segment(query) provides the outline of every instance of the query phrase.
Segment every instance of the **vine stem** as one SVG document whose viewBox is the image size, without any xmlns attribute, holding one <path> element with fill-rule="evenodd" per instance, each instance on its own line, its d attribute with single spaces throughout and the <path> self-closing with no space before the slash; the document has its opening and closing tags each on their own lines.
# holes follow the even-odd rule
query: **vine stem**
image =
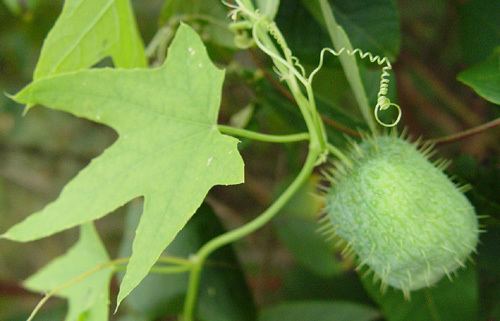
<svg viewBox="0 0 500 321">
<path fill-rule="evenodd" d="M 255 42 L 258 47 L 271 58 L 276 68 L 287 84 L 300 110 L 307 127 L 310 134 L 310 144 L 325 149 L 326 147 L 326 135 L 322 123 L 319 118 L 312 93 L 312 88 L 300 71 L 295 68 L 294 59 L 284 37 L 274 22 L 270 22 L 255 14 L 253 4 L 248 0 L 236 0 L 236 2 L 252 22 L 252 35 Z M 304 96 L 298 83 L 301 83 L 306 89 L 308 97 Z M 278 50 L 269 33 L 272 33 L 275 40 L 282 53 Z"/>
<path fill-rule="evenodd" d="M 190 265 L 180 265 L 176 266 L 161 266 L 157 267 L 153 266 L 150 270 L 149 273 L 162 274 L 170 274 L 181 273 L 190 271 L 191 267 Z M 119 271 L 124 271 L 126 270 L 126 266 L 118 266 L 114 268 Z"/>
<path fill-rule="evenodd" d="M 433 139 L 429 140 L 436 145 L 450 143 L 464 139 L 482 132 L 492 128 L 494 128 L 500 125 L 500 118 L 496 118 L 496 119 L 478 126 L 469 129 L 458 133 L 438 138 Z"/>
<path fill-rule="evenodd" d="M 321 151 L 317 149 L 310 149 L 306 160 L 303 167 L 292 183 L 288 187 L 271 206 L 255 219 L 244 225 L 238 228 L 223 234 L 211 240 L 201 247 L 197 254 L 192 257 L 192 265 L 184 308 L 183 321 L 194 321 L 194 314 L 199 288 L 201 272 L 204 263 L 211 253 L 224 246 L 242 238 L 252 233 L 266 224 L 275 216 L 306 181 L 311 174 L 320 155 Z"/>
<path fill-rule="evenodd" d="M 216 237 L 202 246 L 191 258 L 192 263 L 182 319 L 186 321 L 193 321 L 200 284 L 201 273 L 204 263 L 213 252 L 222 247 L 238 240 L 252 233 L 266 224 L 275 216 L 306 181 L 313 171 L 316 165 L 324 160 L 327 142 L 324 126 L 317 111 L 311 86 L 304 77 L 303 69 L 292 54 L 283 36 L 273 21 L 269 22 L 256 12 L 250 0 L 235 0 L 236 5 L 227 4 L 234 9 L 233 14 L 235 21 L 238 14 L 242 14 L 252 25 L 251 31 L 253 39 L 258 47 L 272 59 L 279 74 L 286 82 L 302 114 L 308 130 L 309 142 L 309 151 L 305 163 L 296 178 L 276 200 L 264 212 L 254 219 L 240 227 Z M 243 134 L 254 139 L 262 138 L 276 142 L 276 136 L 261 134 L 240 130 L 236 133 L 233 127 L 233 134 Z M 299 83 L 305 87 L 307 97 L 304 95 Z M 284 137 L 279 137 L 281 143 Z M 305 134 L 299 139 L 305 138 Z M 296 142 L 296 136 L 292 139 Z M 299 72 L 295 67 L 300 68 Z"/>
<path fill-rule="evenodd" d="M 295 99 L 281 83 L 282 82 L 277 81 L 262 63 L 257 56 L 256 51 L 252 49 L 250 51 L 251 57 L 254 62 L 258 68 L 262 71 L 264 76 L 269 82 L 273 88 L 277 90 L 280 94 L 290 102 L 295 104 Z M 352 129 L 339 122 L 336 121 L 324 115 L 320 114 L 321 119 L 327 125 L 333 128 L 351 136 L 356 137 L 361 137 L 358 131 Z"/>
<path fill-rule="evenodd" d="M 309 133 L 303 133 L 284 135 L 275 135 L 265 134 L 248 130 L 238 128 L 224 125 L 218 125 L 218 128 L 221 133 L 250 139 L 260 141 L 271 143 L 286 143 L 302 141 L 307 141 L 310 137 Z"/>
</svg>

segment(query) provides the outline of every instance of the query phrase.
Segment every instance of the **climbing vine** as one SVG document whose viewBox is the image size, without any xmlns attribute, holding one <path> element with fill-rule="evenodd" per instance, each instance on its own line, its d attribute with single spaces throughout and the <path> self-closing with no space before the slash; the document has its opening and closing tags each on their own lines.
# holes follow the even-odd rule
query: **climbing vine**
<svg viewBox="0 0 500 321">
<path fill-rule="evenodd" d="M 1 234 L 2 239 L 23 242 L 37 240 L 74 227 L 80 228 L 80 240 L 66 253 L 26 280 L 25 288 L 45 294 L 26 320 L 33 321 L 51 297 L 62 296 L 69 300 L 66 320 L 108 320 L 109 285 L 114 275 L 120 275 L 117 301 L 111 300 L 115 314 L 149 275 L 184 276 L 186 280 L 182 311 L 177 312 L 183 321 L 214 320 L 198 314 L 204 273 L 214 263 L 210 260 L 224 247 L 242 239 L 270 223 L 311 180 L 317 171 L 322 173 L 318 187 L 322 210 L 315 213 L 318 223 L 316 232 L 327 244 L 335 243 L 346 261 L 353 262 L 360 274 L 372 274 L 382 293 L 390 287 L 402 292 L 408 301 L 413 291 L 432 287 L 445 276 L 449 278 L 473 258 L 481 229 L 474 207 L 464 195 L 469 186 L 452 180 L 443 172 L 449 163 L 441 159 L 433 162 L 434 143 L 447 140 L 416 141 L 396 128 L 405 116 L 405 108 L 394 102 L 391 59 L 369 49 L 353 47 L 346 32 L 332 13 L 336 11 L 327 0 L 314 1 L 306 5 L 326 29 L 333 46 L 319 50 L 314 67 L 301 61 L 275 20 L 279 1 L 233 0 L 217 5 L 230 19 L 222 22 L 209 14 L 197 12 L 182 2 L 168 1 L 164 10 L 165 20 L 147 47 L 143 45 L 129 0 L 86 1 L 67 0 L 60 16 L 46 38 L 31 83 L 9 98 L 23 105 L 28 116 L 35 105 L 65 112 L 112 128 L 118 135 L 116 141 L 78 173 L 62 190 L 57 199 Z M 238 227 L 218 232 L 187 253 L 173 254 L 166 252 L 186 233 L 197 211 L 207 211 L 202 204 L 212 186 L 244 183 L 244 164 L 239 140 L 281 144 L 307 143 L 307 154 L 295 177 L 263 212 Z M 218 123 L 224 78 L 232 73 L 248 81 L 249 75 L 230 64 L 225 72 L 215 65 L 207 52 L 205 28 L 215 28 L 217 35 L 231 35 L 233 49 L 249 50 L 268 59 L 279 82 L 275 85 L 287 94 L 306 131 L 283 134 L 265 133 L 241 126 Z M 349 148 L 330 138 L 321 108 L 322 101 L 313 84 L 337 57 L 354 92 L 362 120 L 351 131 L 361 138 L 358 142 L 347 138 Z M 143 206 L 136 210 L 138 219 L 130 234 L 130 249 L 123 257 L 110 258 L 93 223 L 129 202 L 136 202 L 142 198 Z M 360 69 L 379 67 L 378 87 L 373 106 L 369 105 Z M 105 57 L 110 57 L 115 68 L 91 68 Z M 260 81 L 261 73 L 255 72 L 251 81 Z"/>
</svg>

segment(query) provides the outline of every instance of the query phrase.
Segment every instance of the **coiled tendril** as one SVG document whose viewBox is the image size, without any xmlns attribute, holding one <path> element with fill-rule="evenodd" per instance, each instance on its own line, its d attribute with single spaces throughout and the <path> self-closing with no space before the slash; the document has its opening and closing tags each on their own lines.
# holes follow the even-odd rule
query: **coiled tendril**
<svg viewBox="0 0 500 321">
<path fill-rule="evenodd" d="M 380 77 L 380 81 L 379 90 L 377 96 L 377 103 L 374 110 L 374 117 L 379 124 L 385 127 L 393 127 L 397 125 L 401 119 L 402 113 L 401 109 L 399 105 L 391 102 L 387 95 L 390 81 L 389 77 L 390 75 L 389 71 L 392 70 L 392 66 L 387 57 L 381 57 L 377 55 L 374 55 L 370 52 L 365 52 L 358 48 L 351 50 L 344 47 L 337 51 L 330 48 L 323 48 L 320 54 L 320 61 L 318 65 L 311 73 L 308 80 L 311 84 L 314 78 L 314 77 L 324 64 L 324 57 L 327 52 L 337 57 L 343 54 L 351 56 L 357 55 L 362 59 L 368 58 L 369 62 L 374 62 L 381 66 L 384 65 L 382 69 L 382 73 Z M 391 123 L 386 123 L 380 119 L 378 113 L 385 110 L 389 109 L 391 106 L 397 109 L 398 115 L 396 119 Z"/>
<path fill-rule="evenodd" d="M 322 49 L 318 66 L 306 78 L 306 73 L 304 68 L 286 45 L 274 22 L 269 22 L 265 16 L 260 15 L 258 10 L 251 11 L 243 6 L 236 0 L 236 5 L 223 1 L 223 3 L 231 9 L 229 15 L 233 21 L 232 30 L 251 30 L 253 40 L 260 49 L 272 58 L 288 68 L 290 75 L 285 75 L 275 68 L 275 71 L 282 80 L 293 75 L 298 80 L 306 87 L 310 87 L 315 76 L 323 66 L 325 53 L 329 53 L 337 57 L 343 54 L 350 56 L 354 56 L 358 55 L 361 59 L 367 59 L 371 62 L 383 66 L 380 78 L 379 90 L 377 96 L 377 103 L 373 111 L 375 119 L 379 124 L 385 127 L 395 127 L 399 122 L 402 115 L 402 111 L 399 105 L 391 102 L 387 95 L 390 81 L 389 77 L 392 66 L 388 58 L 374 55 L 370 52 L 365 52 L 358 48 L 352 50 L 344 47 L 338 50 L 327 48 Z M 285 56 L 292 57 L 288 61 L 268 48 L 260 41 L 257 28 L 262 23 L 269 33 L 276 41 L 280 48 L 285 52 Z M 379 118 L 379 112 L 389 109 L 391 107 L 396 108 L 398 113 L 396 119 L 391 123 L 386 123 Z M 254 21 L 238 21 L 238 18 L 246 15 L 250 16 Z"/>
</svg>

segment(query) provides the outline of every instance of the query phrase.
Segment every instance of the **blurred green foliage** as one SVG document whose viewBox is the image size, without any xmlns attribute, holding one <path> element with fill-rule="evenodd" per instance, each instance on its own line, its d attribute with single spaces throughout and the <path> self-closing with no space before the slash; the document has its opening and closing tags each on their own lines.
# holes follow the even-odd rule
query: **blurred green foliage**
<svg viewBox="0 0 500 321">
<path fill-rule="evenodd" d="M 258 313 L 261 320 L 287 319 L 287 313 L 314 321 L 362 320 L 363 310 L 367 320 L 454 321 L 500 321 L 500 224 L 498 144 L 499 130 L 495 129 L 439 146 L 442 155 L 455 161 L 448 172 L 462 182 L 469 182 L 474 187 L 467 195 L 480 215 L 488 215 L 482 221 L 485 230 L 473 264 L 458 274 L 453 282 L 444 279 L 436 287 L 414 293 L 411 301 L 405 301 L 401 293 L 390 290 L 383 296 L 369 279 L 361 279 L 354 270 L 354 263 L 344 259 L 315 233 L 315 221 L 322 201 L 309 196 L 320 178 L 314 178 L 269 227 L 235 246 L 236 257 L 229 247 L 211 259 L 204 276 L 200 319 L 205 321 L 255 320 Z M 433 1 L 387 0 L 332 0 L 333 13 L 355 47 L 389 56 L 395 67 L 393 94 L 403 109 L 403 124 L 413 136 L 432 138 L 451 134 L 498 118 L 499 75 L 497 47 L 500 43 L 500 2 L 496 0 Z M 109 128 L 37 106 L 24 118 L 21 107 L 2 94 L 0 100 L 0 232 L 55 198 L 65 183 L 117 138 Z M 255 107 L 246 128 L 265 132 L 287 133 L 305 130 L 300 115 L 270 67 L 270 61 L 256 50 L 237 51 L 227 28 L 226 9 L 216 0 L 167 0 L 137 1 L 132 2 L 143 40 L 148 45 L 160 28 L 176 29 L 180 18 L 195 27 L 206 43 L 212 59 L 227 70 L 220 122 L 228 122 L 235 113 L 250 105 Z M 240 147 L 246 163 L 246 185 L 229 188 L 214 188 L 207 199 L 225 228 L 233 228 L 257 215 L 300 168 L 304 149 L 296 146 L 277 147 L 243 140 Z M 46 0 L 3 0 L 0 4 L 0 91 L 13 94 L 31 81 L 43 40 L 61 11 L 62 1 Z M 78 237 L 75 230 L 47 239 L 23 245 L 0 241 L 0 320 L 24 320 L 40 297 L 21 288 L 21 281 L 72 246 Z M 329 58 L 314 84 L 320 110 L 328 127 L 330 141 L 341 148 L 355 129 L 367 129 L 357 109 L 356 101 L 337 58 Z M 276 18 L 295 54 L 309 70 L 318 63 L 320 49 L 332 46 L 313 0 L 282 0 Z M 181 310 L 186 278 L 151 275 L 112 319 L 141 321 L 164 320 Z M 136 200 L 96 224 L 111 257 L 126 255 L 130 243 L 130 226 L 136 224 L 138 204 Z M 187 256 L 223 229 L 208 206 L 203 206 L 168 250 Z M 359 62 L 364 87 L 372 104 L 375 97 L 379 73 L 377 66 Z M 54 299 L 35 320 L 63 320 L 65 301 Z M 116 293 L 116 283 L 112 281 L 112 298 Z M 266 7 L 272 16 L 275 9 Z M 343 320 L 337 316 L 347 312 Z M 106 60 L 98 65 L 110 65 Z"/>
</svg>

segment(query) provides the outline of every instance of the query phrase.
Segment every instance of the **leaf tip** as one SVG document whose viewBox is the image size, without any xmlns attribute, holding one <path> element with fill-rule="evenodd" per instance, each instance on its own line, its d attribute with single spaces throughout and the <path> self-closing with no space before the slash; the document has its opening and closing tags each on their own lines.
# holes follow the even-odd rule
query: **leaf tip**
<svg viewBox="0 0 500 321">
<path fill-rule="evenodd" d="M 117 313 L 120 306 L 124 299 L 130 294 L 131 290 L 130 288 L 125 288 L 126 284 L 125 283 L 125 279 L 127 278 L 127 274 L 125 273 L 124 279 L 123 279 L 121 284 L 120 287 L 117 299 L 116 300 L 116 306 L 114 310 L 113 314 L 116 314 Z"/>
<path fill-rule="evenodd" d="M 19 223 L 11 227 L 6 231 L 0 235 L 0 239 L 3 239 L 11 241 L 24 243 L 27 242 L 35 240 L 36 238 L 29 237 L 31 233 L 32 235 L 32 231 L 29 231 L 23 230 L 22 224 L 20 223 Z"/>
<path fill-rule="evenodd" d="M 12 233 L 8 233 L 11 231 L 9 230 L 1 234 L 0 235 L 0 240 L 6 240 L 13 241 L 17 241 L 15 237 L 15 236 L 12 235 Z"/>
<path fill-rule="evenodd" d="M 22 89 L 21 91 L 16 94 L 12 94 L 5 92 L 4 93 L 5 96 L 14 101 L 21 104 L 25 103 L 25 101 L 23 99 L 23 94 L 25 90 L 26 89 Z"/>
<path fill-rule="evenodd" d="M 116 315 L 120 306 L 121 302 L 121 300 L 118 300 L 116 304 L 116 306 L 113 312 L 113 315 Z"/>
<path fill-rule="evenodd" d="M 3 94 L 10 99 L 16 101 L 15 95 L 9 93 L 4 91 Z"/>
<path fill-rule="evenodd" d="M 181 21 L 179 25 L 178 30 L 190 30 L 190 29 L 192 30 L 191 26 L 183 21 Z"/>
<path fill-rule="evenodd" d="M 23 97 L 24 89 L 22 90 L 16 94 L 11 94 L 7 92 L 4 92 L 4 95 L 13 101 L 20 104 L 24 104 L 28 102 L 23 99 Z M 34 105 L 35 104 L 29 103 L 28 104 L 24 106 L 24 109 L 22 115 L 25 116 L 28 112 Z"/>
</svg>

